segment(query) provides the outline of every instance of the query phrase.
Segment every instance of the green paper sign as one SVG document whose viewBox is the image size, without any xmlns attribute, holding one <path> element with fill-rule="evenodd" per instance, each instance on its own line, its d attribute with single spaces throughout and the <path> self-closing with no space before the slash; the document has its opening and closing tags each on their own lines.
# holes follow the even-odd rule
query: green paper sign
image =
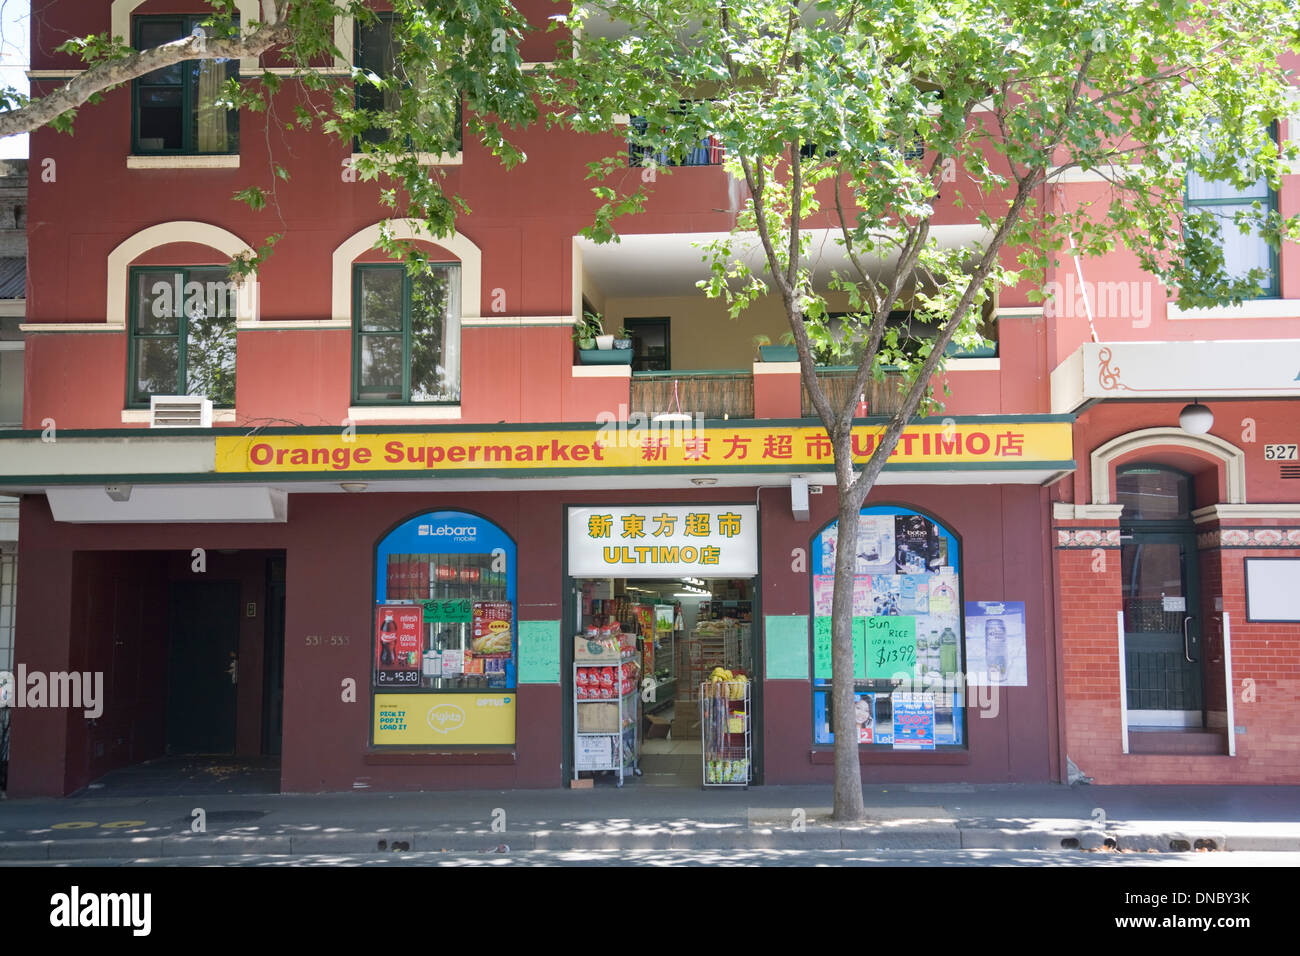
<svg viewBox="0 0 1300 956">
<path fill-rule="evenodd" d="M 808 616 L 765 616 L 765 645 L 766 663 L 765 676 L 769 679 L 787 679 L 808 680 L 808 655 L 807 650 Z"/>
<path fill-rule="evenodd" d="M 832 676 L 832 618 L 828 616 L 814 618 L 813 626 L 814 674 L 815 679 L 831 680 Z M 854 652 L 854 679 L 866 679 L 866 618 L 855 616 L 852 620 L 852 636 Z"/>
<path fill-rule="evenodd" d="M 870 616 L 865 619 L 867 642 L 868 677 L 886 679 L 903 674 L 911 676 L 914 670 L 916 651 L 916 618 L 912 616 Z"/>
<path fill-rule="evenodd" d="M 560 683 L 560 621 L 519 621 L 518 626 L 518 656 L 519 664 L 518 683 Z"/>
<path fill-rule="evenodd" d="M 445 600 L 431 600 L 422 602 L 424 623 L 470 623 L 472 619 L 472 602 L 468 599 L 449 599 Z"/>
</svg>

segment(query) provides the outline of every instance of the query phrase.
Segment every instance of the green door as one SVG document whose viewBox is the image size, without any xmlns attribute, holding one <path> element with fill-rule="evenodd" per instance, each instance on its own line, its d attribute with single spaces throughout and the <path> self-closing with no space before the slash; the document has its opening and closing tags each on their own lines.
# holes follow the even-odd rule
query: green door
<svg viewBox="0 0 1300 956">
<path fill-rule="evenodd" d="M 1123 537 L 1121 553 L 1123 581 L 1128 707 L 1130 711 L 1185 712 L 1188 716 L 1182 724 L 1201 725 L 1190 713 L 1202 710 L 1202 686 L 1200 658 L 1199 598 L 1195 534 L 1135 531 Z M 1164 722 L 1180 723 L 1169 715 Z"/>
<path fill-rule="evenodd" d="M 1128 709 L 1130 725 L 1202 727 L 1204 722 L 1198 548 L 1190 515 L 1191 477 L 1168 468 L 1136 467 L 1122 470 L 1117 477 L 1118 498 L 1126 505 L 1121 520 L 1121 565 Z"/>
</svg>

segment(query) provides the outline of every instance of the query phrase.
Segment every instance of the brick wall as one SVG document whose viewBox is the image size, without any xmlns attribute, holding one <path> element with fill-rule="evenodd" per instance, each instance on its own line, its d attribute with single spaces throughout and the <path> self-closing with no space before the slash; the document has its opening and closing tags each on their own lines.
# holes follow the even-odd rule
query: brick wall
<svg viewBox="0 0 1300 956">
<path fill-rule="evenodd" d="M 1060 600 L 1067 755 L 1097 784 L 1300 784 L 1300 623 L 1247 623 L 1243 559 L 1247 557 L 1297 557 L 1300 549 L 1218 547 L 1218 529 L 1206 532 L 1216 539 L 1200 553 L 1206 708 L 1212 712 L 1225 709 L 1222 667 L 1222 615 L 1215 599 L 1222 596 L 1222 611 L 1229 615 L 1233 662 L 1234 725 L 1246 731 L 1236 736 L 1237 756 L 1124 755 L 1121 743 L 1121 692 L 1116 614 L 1121 608 L 1119 548 L 1091 548 L 1078 544 L 1078 529 L 1106 527 L 1103 522 L 1057 522 L 1056 573 Z M 1065 547 L 1063 531 L 1074 531 Z"/>
</svg>

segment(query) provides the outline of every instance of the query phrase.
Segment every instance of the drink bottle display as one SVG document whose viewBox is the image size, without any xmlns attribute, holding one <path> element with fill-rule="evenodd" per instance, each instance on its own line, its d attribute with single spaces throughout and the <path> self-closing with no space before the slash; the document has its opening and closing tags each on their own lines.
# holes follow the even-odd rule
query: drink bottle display
<svg viewBox="0 0 1300 956">
<path fill-rule="evenodd" d="M 955 675 L 958 668 L 958 652 L 956 635 L 950 626 L 945 626 L 940 639 L 940 669 L 944 677 L 947 678 Z"/>
<path fill-rule="evenodd" d="M 985 636 L 986 664 L 990 682 L 1004 682 L 1007 678 L 1008 670 L 1006 632 L 1005 624 L 1000 619 L 992 618 L 985 623 Z"/>
<path fill-rule="evenodd" d="M 392 666 L 395 662 L 393 647 L 396 640 L 396 634 L 397 626 L 393 620 L 391 612 L 387 612 L 384 620 L 381 624 L 380 631 L 381 650 L 380 661 L 381 666 Z"/>
</svg>

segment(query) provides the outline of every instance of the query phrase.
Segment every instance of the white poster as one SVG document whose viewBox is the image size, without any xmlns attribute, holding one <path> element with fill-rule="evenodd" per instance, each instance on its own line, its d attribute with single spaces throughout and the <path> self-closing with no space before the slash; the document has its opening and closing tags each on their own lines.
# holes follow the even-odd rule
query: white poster
<svg viewBox="0 0 1300 956">
<path fill-rule="evenodd" d="M 967 684 L 974 686 L 1027 686 L 1027 673 L 1025 611 L 1023 602 L 977 602 L 966 602 L 966 650 Z"/>
<path fill-rule="evenodd" d="M 643 506 L 575 507 L 568 510 L 568 573 L 575 577 L 627 578 L 677 577 L 681 576 L 749 578 L 758 572 L 757 509 L 752 505 L 649 505 Z"/>
</svg>

